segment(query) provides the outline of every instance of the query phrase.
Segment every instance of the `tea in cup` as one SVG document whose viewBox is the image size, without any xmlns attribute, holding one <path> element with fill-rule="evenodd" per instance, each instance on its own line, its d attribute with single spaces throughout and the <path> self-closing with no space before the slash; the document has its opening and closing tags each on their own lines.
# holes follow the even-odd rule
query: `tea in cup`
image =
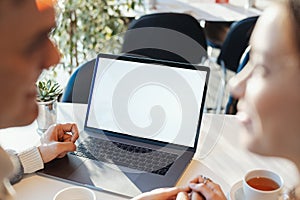
<svg viewBox="0 0 300 200">
<path fill-rule="evenodd" d="M 243 180 L 243 187 L 244 195 L 246 200 L 275 200 L 279 198 L 280 197 L 283 186 L 284 185 L 283 180 L 279 175 L 271 171 L 267 170 L 252 170 L 246 174 Z"/>
</svg>

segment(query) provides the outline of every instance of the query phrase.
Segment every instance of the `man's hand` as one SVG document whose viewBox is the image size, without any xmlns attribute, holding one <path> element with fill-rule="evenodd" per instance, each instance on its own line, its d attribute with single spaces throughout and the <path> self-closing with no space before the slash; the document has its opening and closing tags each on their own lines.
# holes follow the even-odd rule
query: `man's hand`
<svg viewBox="0 0 300 200">
<path fill-rule="evenodd" d="M 76 124 L 72 124 L 71 123 L 67 124 L 62 124 L 52 125 L 45 133 L 41 139 L 41 145 L 38 147 L 42 157 L 44 163 L 50 162 L 51 161 L 56 158 L 60 158 L 65 156 L 68 152 L 77 150 L 76 149 L 76 147 L 75 143 L 79 136 L 79 132 Z"/>
</svg>

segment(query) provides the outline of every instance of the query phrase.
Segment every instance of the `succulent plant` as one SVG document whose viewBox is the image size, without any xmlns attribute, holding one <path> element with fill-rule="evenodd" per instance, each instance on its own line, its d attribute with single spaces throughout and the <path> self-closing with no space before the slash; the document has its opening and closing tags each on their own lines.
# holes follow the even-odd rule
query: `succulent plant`
<svg viewBox="0 0 300 200">
<path fill-rule="evenodd" d="M 61 94 L 63 90 L 61 89 L 59 84 L 58 83 L 51 80 L 46 80 L 44 81 L 38 81 L 37 86 L 37 101 L 40 102 L 44 102 L 51 101 L 57 99 L 57 97 Z"/>
</svg>

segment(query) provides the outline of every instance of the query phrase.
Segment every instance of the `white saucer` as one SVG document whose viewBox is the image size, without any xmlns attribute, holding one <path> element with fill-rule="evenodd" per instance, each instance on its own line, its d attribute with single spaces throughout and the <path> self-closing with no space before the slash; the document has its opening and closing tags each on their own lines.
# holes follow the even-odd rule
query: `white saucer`
<svg viewBox="0 0 300 200">
<path fill-rule="evenodd" d="M 230 191 L 229 198 L 231 200 L 244 200 L 245 198 L 244 199 L 243 185 L 242 181 L 243 180 L 239 181 L 233 185 Z"/>
</svg>

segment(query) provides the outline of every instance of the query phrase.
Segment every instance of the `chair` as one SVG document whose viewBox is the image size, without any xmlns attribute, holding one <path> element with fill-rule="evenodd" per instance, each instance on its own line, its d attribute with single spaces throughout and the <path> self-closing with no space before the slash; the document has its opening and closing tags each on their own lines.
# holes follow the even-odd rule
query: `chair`
<svg viewBox="0 0 300 200">
<path fill-rule="evenodd" d="M 79 66 L 72 74 L 63 93 L 61 100 L 63 102 L 82 103 L 87 104 L 88 100 L 93 73 L 96 58 L 91 60 Z"/>
<path fill-rule="evenodd" d="M 154 14 L 145 15 L 130 23 L 129 27 L 124 37 L 124 42 L 122 48 L 122 53 L 131 54 L 157 59 L 179 62 L 198 64 L 202 62 L 208 56 L 206 51 L 207 47 L 204 31 L 203 29 L 195 18 L 187 14 L 177 13 L 156 13 Z"/>
<path fill-rule="evenodd" d="M 227 69 L 232 71 L 236 73 L 238 68 L 241 57 L 246 48 L 248 47 L 251 34 L 258 18 L 257 15 L 256 17 L 252 17 L 244 19 L 240 21 L 233 23 L 229 31 L 221 48 L 220 54 L 217 59 L 217 63 L 221 66 L 222 74 L 221 88 L 218 96 L 217 109 L 216 113 L 220 113 L 222 109 L 223 97 L 225 92 L 227 75 Z"/>
<path fill-rule="evenodd" d="M 237 110 L 237 106 L 238 100 L 233 98 L 234 97 L 230 96 L 229 97 L 225 110 L 225 114 L 236 114 Z M 249 60 L 250 56 L 250 46 L 248 46 L 242 56 L 241 61 L 237 70 L 237 74 L 238 73 L 245 67 Z"/>
<path fill-rule="evenodd" d="M 248 46 L 249 44 L 249 40 L 258 17 L 252 17 L 233 23 L 227 35 L 221 48 L 220 54 L 219 55 L 217 59 L 217 63 L 225 68 L 230 70 L 236 72 L 239 65 L 240 60 L 243 53 Z"/>
</svg>

